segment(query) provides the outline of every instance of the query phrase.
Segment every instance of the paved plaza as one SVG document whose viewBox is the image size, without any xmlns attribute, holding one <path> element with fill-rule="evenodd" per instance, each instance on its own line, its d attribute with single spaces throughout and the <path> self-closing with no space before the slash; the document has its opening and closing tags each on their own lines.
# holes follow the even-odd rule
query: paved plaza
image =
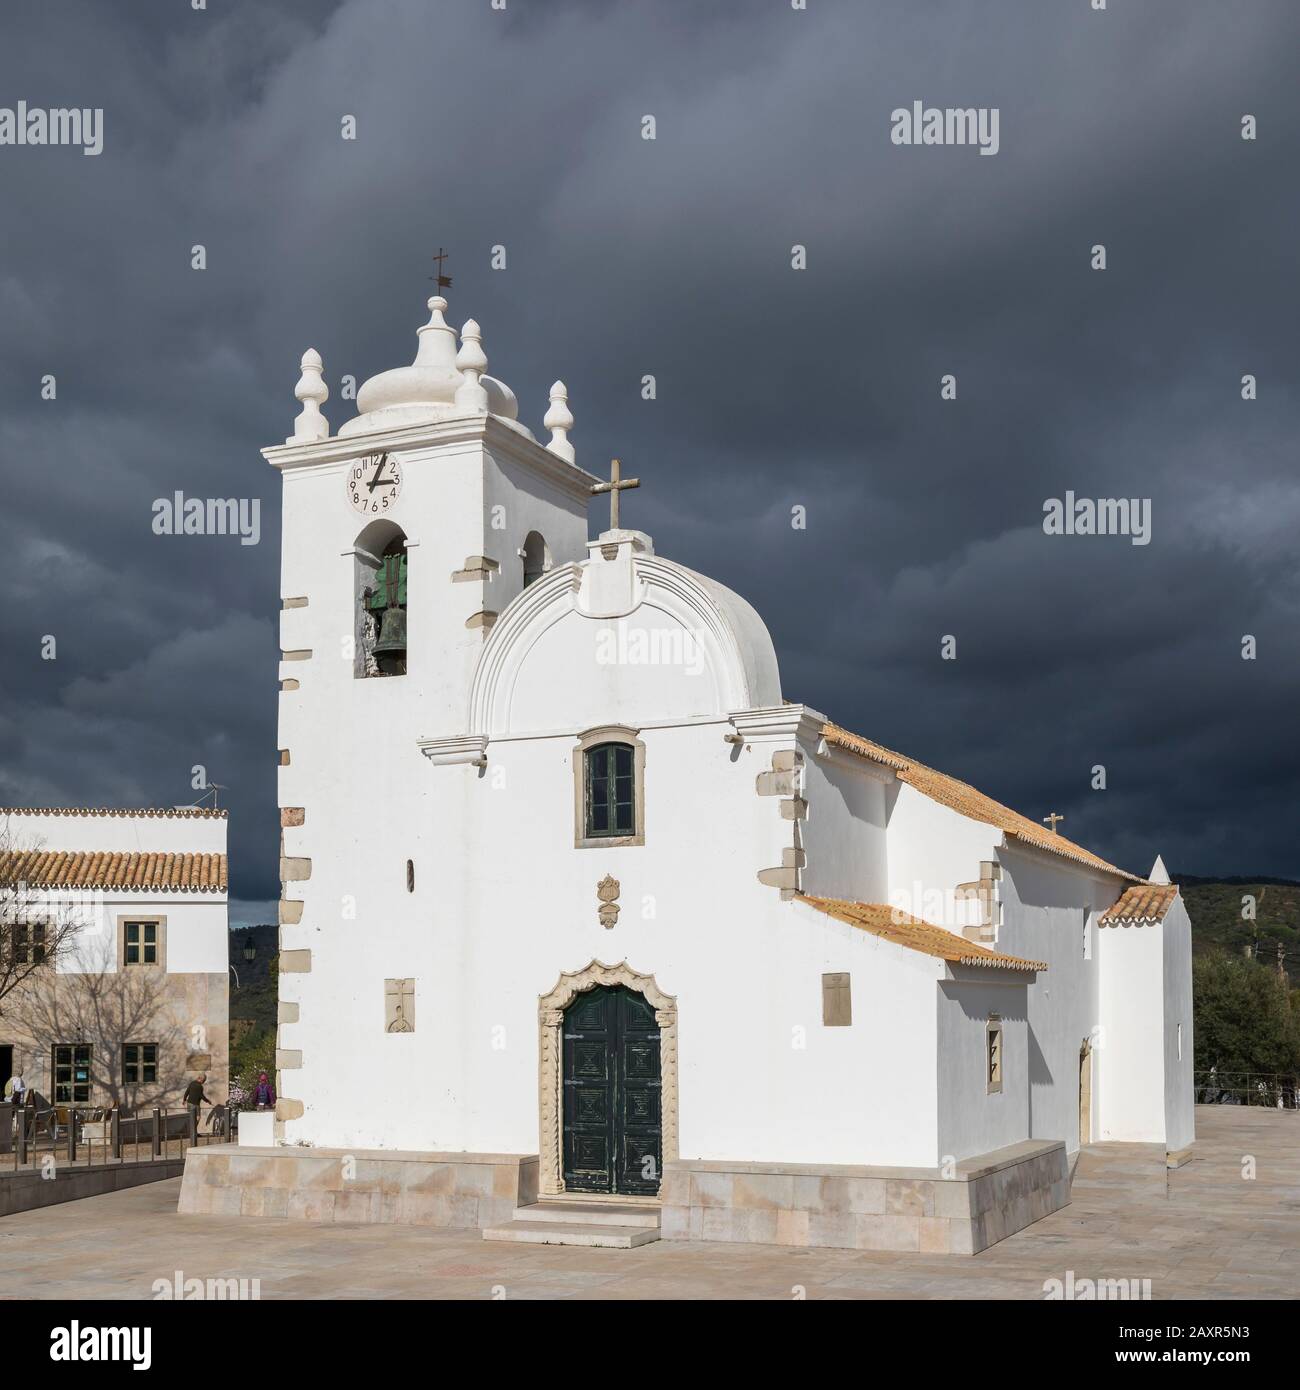
<svg viewBox="0 0 1300 1390">
<path fill-rule="evenodd" d="M 0 1298 L 151 1299 L 156 1279 L 258 1279 L 261 1298 L 534 1299 L 565 1298 L 690 1299 L 1042 1298 L 1049 1279 L 1150 1279 L 1153 1299 L 1296 1298 L 1300 1293 L 1300 1113 L 1229 1107 L 1199 1107 L 1194 1161 L 1167 1174 L 1159 1147 L 1096 1145 L 1084 1153 L 1069 1206 L 972 1258 L 664 1241 L 629 1250 L 493 1244 L 473 1232 L 367 1225 L 314 1226 L 297 1220 L 178 1216 L 179 1178 L 0 1219 Z"/>
</svg>

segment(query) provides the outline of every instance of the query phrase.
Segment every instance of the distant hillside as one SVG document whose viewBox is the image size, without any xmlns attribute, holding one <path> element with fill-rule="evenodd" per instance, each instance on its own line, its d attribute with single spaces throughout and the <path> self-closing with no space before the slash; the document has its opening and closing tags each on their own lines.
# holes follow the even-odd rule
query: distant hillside
<svg viewBox="0 0 1300 1390">
<path fill-rule="evenodd" d="M 278 927 L 268 924 L 230 931 L 230 961 L 235 973 L 231 976 L 229 1003 L 232 1074 L 253 1072 L 261 1068 L 271 1069 L 274 1063 L 278 988 Z M 244 953 L 251 944 L 255 957 L 250 962 Z"/>
<path fill-rule="evenodd" d="M 1284 952 L 1284 964 L 1293 986 L 1300 986 L 1300 882 L 1274 878 L 1233 877 L 1212 879 L 1170 874 L 1180 886 L 1192 925 L 1194 954 L 1200 955 L 1217 948 L 1240 957 L 1248 943 L 1254 945 L 1257 958 L 1264 964 L 1275 964 L 1279 942 Z M 1243 899 L 1248 896 L 1255 899 L 1255 919 L 1243 918 Z"/>
</svg>

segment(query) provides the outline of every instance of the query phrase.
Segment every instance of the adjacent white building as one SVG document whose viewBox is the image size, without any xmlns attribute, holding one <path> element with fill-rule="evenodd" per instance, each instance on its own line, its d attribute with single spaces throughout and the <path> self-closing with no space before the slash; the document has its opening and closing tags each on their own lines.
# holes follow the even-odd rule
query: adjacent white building
<svg viewBox="0 0 1300 1390">
<path fill-rule="evenodd" d="M 6 982 L 21 975 L 21 982 L 0 1001 L 0 1083 L 15 1075 L 57 1106 L 179 1106 L 183 1087 L 196 1071 L 208 1074 L 210 1099 L 225 1100 L 228 1057 L 228 960 L 226 812 L 200 809 L 129 810 L 53 808 L 0 808 L 0 913 L 3 918 Z"/>
<path fill-rule="evenodd" d="M 284 479 L 279 752 L 283 888 L 278 1127 L 284 1155 L 386 1149 L 453 1168 L 469 1194 L 478 1168 L 514 1161 L 519 1200 L 598 1195 L 662 1204 L 664 1235 L 957 1251 L 977 1249 L 1067 1201 L 1069 1156 L 1092 1139 L 1151 1141 L 1181 1152 L 1192 1142 L 1190 928 L 1176 890 L 1130 874 L 959 782 L 791 702 L 762 618 L 726 586 L 657 554 L 649 535 L 616 524 L 587 539 L 595 476 L 576 465 L 565 387 L 552 387 L 545 444 L 519 422 L 514 394 L 492 377 L 473 321 L 457 337 L 436 297 L 413 364 L 367 381 L 355 417 L 330 436 L 319 357 L 304 357 L 295 436 L 264 454 Z M 491 1225 L 502 1212 L 374 1187 L 343 1189 L 323 1207 L 292 1174 L 280 1180 L 290 1214 Z"/>
</svg>

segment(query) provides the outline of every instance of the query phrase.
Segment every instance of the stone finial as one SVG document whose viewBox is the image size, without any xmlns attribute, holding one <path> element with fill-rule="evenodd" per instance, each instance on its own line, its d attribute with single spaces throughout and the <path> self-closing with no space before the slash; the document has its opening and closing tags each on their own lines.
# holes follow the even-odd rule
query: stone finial
<svg viewBox="0 0 1300 1390">
<path fill-rule="evenodd" d="M 322 440 L 329 437 L 329 424 L 319 408 L 328 397 L 329 393 L 322 374 L 322 359 L 315 349 L 307 349 L 300 362 L 301 374 L 295 389 L 295 396 L 302 404 L 302 409 L 294 422 L 294 434 L 286 442 L 291 443 Z"/>
<path fill-rule="evenodd" d="M 454 364 L 464 378 L 455 393 L 455 402 L 458 407 L 477 411 L 486 411 L 488 404 L 487 390 L 481 383 L 481 378 L 488 365 L 486 355 L 482 347 L 480 327 L 474 319 L 468 319 L 461 329 L 462 342 Z"/>
<path fill-rule="evenodd" d="M 562 381 L 557 380 L 550 388 L 550 404 L 543 421 L 544 427 L 551 429 L 551 438 L 546 446 L 547 450 L 571 463 L 575 461 L 575 451 L 567 436 L 574 423 L 574 418 L 567 402 L 567 388 Z"/>
</svg>

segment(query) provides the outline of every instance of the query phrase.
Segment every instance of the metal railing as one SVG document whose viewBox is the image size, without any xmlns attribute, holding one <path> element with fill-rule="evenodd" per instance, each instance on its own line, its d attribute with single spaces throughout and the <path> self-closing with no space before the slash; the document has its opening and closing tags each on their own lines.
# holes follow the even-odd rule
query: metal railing
<svg viewBox="0 0 1300 1390">
<path fill-rule="evenodd" d="M 1220 1104 L 1243 1105 L 1292 1110 L 1300 1109 L 1300 1074 L 1282 1074 L 1247 1071 L 1233 1072 L 1216 1069 L 1193 1073 L 1196 1104 Z"/>
<path fill-rule="evenodd" d="M 130 1110 L 115 1108 L 40 1103 L 20 1105 L 0 1103 L 0 1176 L 10 1166 L 14 1172 L 46 1166 L 51 1158 L 57 1167 L 68 1165 L 87 1166 L 182 1159 L 187 1148 L 208 1144 L 233 1142 L 238 1130 L 238 1113 L 221 1104 L 203 1113 L 192 1107 L 152 1107 Z"/>
</svg>

